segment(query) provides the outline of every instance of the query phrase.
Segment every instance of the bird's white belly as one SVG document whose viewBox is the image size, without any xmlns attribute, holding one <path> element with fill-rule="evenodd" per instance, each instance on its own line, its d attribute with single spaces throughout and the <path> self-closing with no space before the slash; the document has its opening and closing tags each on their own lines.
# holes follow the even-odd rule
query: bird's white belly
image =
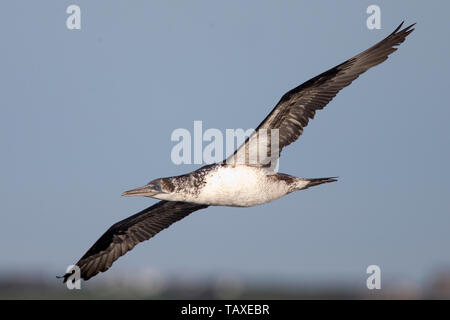
<svg viewBox="0 0 450 320">
<path fill-rule="evenodd" d="M 288 192 L 288 188 L 286 184 L 267 177 L 267 173 L 263 170 L 246 166 L 238 166 L 234 167 L 221 167 L 216 171 L 210 173 L 206 179 L 206 183 L 194 200 L 193 202 L 202 203 L 211 205 L 234 206 L 246 207 L 261 204 L 275 200 L 283 196 Z"/>
</svg>

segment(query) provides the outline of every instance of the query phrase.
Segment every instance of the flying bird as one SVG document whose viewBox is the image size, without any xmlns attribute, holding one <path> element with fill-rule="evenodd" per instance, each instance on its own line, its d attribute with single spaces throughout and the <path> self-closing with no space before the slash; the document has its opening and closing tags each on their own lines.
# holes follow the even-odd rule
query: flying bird
<svg viewBox="0 0 450 320">
<path fill-rule="evenodd" d="M 299 138 L 310 119 L 313 119 L 316 111 L 324 108 L 336 95 L 340 90 L 349 85 L 362 73 L 386 60 L 414 29 L 414 24 L 402 29 L 403 21 L 392 33 L 383 40 L 352 58 L 320 74 L 284 94 L 275 107 L 257 128 L 237 150 L 234 154 L 221 162 L 206 166 L 184 175 L 156 179 L 142 187 L 124 192 L 123 196 L 140 196 L 156 198 L 161 201 L 111 226 L 75 264 L 79 267 L 81 279 L 87 280 L 101 272 L 107 271 L 117 259 L 131 250 L 139 243 L 149 239 L 167 227 L 196 211 L 212 206 L 249 207 L 273 201 L 295 191 L 302 190 L 325 183 L 337 181 L 336 177 L 318 178 L 300 178 L 276 172 L 273 164 L 279 157 L 282 149 Z M 73 270 L 63 276 L 65 283 L 72 274 Z"/>
</svg>

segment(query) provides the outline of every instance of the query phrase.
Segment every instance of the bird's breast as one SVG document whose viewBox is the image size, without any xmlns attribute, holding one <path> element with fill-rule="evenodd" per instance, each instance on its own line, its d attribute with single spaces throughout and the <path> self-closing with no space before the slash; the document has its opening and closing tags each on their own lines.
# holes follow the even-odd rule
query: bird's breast
<svg viewBox="0 0 450 320">
<path fill-rule="evenodd" d="M 223 166 L 212 172 L 205 177 L 205 183 L 195 198 L 193 202 L 211 205 L 230 206 L 246 207 L 261 204 L 275 200 L 285 195 L 288 191 L 288 186 L 282 181 L 278 181 L 268 178 L 267 171 L 252 167 L 246 166 L 238 166 L 234 167 L 228 166 Z"/>
</svg>

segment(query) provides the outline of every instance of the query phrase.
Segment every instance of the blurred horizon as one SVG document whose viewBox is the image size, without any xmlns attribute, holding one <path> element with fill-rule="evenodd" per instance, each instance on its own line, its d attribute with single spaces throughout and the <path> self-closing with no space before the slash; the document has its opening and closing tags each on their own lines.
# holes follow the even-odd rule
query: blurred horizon
<svg viewBox="0 0 450 320">
<path fill-rule="evenodd" d="M 445 299 L 450 299 L 450 272 L 446 269 L 431 274 L 423 284 L 418 286 L 396 279 L 389 279 L 388 285 L 380 290 L 369 290 L 360 284 L 346 280 L 316 281 L 300 280 L 292 281 L 246 277 L 240 277 L 235 274 L 212 274 L 200 276 L 186 273 L 170 274 L 150 268 L 143 268 L 130 272 L 110 274 L 100 274 L 102 280 L 94 283 L 82 281 L 80 290 L 68 290 L 61 279 L 55 279 L 54 275 L 41 272 L 28 273 L 12 272 L 0 272 L 0 299 L 157 299 L 187 299 L 191 300 L 202 299 L 281 299 L 285 300 L 300 299 Z"/>
</svg>

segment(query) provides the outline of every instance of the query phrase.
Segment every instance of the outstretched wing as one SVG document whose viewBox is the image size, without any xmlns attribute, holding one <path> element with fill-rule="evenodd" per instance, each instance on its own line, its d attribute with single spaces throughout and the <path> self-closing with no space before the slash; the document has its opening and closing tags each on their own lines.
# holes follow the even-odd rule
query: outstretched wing
<svg viewBox="0 0 450 320">
<path fill-rule="evenodd" d="M 403 21 L 394 32 L 378 43 L 365 51 L 327 71 L 311 79 L 286 93 L 271 112 L 258 127 L 255 131 L 237 151 L 225 161 L 230 164 L 242 164 L 263 167 L 267 167 L 277 160 L 283 148 L 298 139 L 303 132 L 303 128 L 307 126 L 309 119 L 313 119 L 316 111 L 324 108 L 336 95 L 342 89 L 350 84 L 362 73 L 386 60 L 390 54 L 397 50 L 396 46 L 400 45 L 413 30 L 413 24 L 401 30 Z"/>
<path fill-rule="evenodd" d="M 152 206 L 111 226 L 94 244 L 83 256 L 76 264 L 80 269 L 81 277 L 86 281 L 100 272 L 104 272 L 110 268 L 114 261 L 134 248 L 139 243 L 149 239 L 164 229 L 193 212 L 208 207 L 207 205 L 202 205 L 183 202 L 165 201 L 161 201 Z M 64 281 L 65 283 L 72 273 L 68 273 L 64 275 Z"/>
</svg>

